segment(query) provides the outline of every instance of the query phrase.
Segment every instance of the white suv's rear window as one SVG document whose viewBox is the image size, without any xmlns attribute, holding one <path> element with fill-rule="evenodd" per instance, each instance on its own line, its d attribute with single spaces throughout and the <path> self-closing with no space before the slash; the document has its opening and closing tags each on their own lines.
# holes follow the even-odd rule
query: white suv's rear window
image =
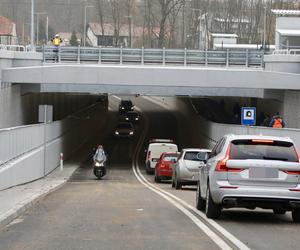
<svg viewBox="0 0 300 250">
<path fill-rule="evenodd" d="M 233 140 L 230 145 L 230 159 L 255 159 L 272 160 L 276 160 L 292 162 L 298 162 L 298 157 L 293 144 L 290 142 L 281 141 L 261 140 Z"/>
</svg>

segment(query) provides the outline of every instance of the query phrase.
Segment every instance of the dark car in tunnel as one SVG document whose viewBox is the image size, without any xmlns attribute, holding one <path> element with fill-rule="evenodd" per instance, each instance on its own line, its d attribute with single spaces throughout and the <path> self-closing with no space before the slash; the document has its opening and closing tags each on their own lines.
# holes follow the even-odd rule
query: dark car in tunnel
<svg viewBox="0 0 300 250">
<path fill-rule="evenodd" d="M 134 128 L 132 124 L 133 123 L 127 122 L 120 122 L 117 126 L 117 127 L 114 134 L 115 136 L 115 137 L 119 138 L 123 137 L 124 138 L 130 138 L 134 136 Z"/>
<path fill-rule="evenodd" d="M 133 108 L 133 104 L 131 100 L 121 100 L 120 104 L 119 105 L 119 113 L 121 114 L 125 114 L 130 111 L 131 111 L 135 110 Z"/>
</svg>

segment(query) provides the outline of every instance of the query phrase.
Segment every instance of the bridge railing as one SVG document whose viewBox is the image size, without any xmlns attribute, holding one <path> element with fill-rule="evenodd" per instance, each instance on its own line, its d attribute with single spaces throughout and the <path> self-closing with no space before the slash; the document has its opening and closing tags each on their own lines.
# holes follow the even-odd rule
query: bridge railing
<svg viewBox="0 0 300 250">
<path fill-rule="evenodd" d="M 124 48 L 102 47 L 68 47 L 62 46 L 57 48 L 53 46 L 42 46 L 37 47 L 37 51 L 43 53 L 44 62 L 58 62 L 67 63 L 71 62 L 80 63 L 96 63 L 100 64 L 104 63 L 127 64 L 157 64 L 164 65 L 205 66 L 214 65 L 227 66 L 263 67 L 264 52 L 256 50 L 200 50 L 178 49 L 173 49 L 133 48 Z"/>
</svg>

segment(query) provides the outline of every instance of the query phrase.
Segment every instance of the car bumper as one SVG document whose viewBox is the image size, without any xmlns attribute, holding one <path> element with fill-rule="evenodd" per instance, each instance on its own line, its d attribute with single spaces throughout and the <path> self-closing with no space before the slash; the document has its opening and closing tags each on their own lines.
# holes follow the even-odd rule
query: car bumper
<svg viewBox="0 0 300 250">
<path fill-rule="evenodd" d="M 157 171 L 158 176 L 163 177 L 170 177 L 171 179 L 172 175 L 172 172 L 174 171 L 165 169 L 161 169 Z"/>
<path fill-rule="evenodd" d="M 199 173 L 197 172 L 190 171 L 186 169 L 182 169 L 184 170 L 180 170 L 179 176 L 179 180 L 182 182 L 184 182 L 197 183 L 197 182 L 199 178 Z"/>
<path fill-rule="evenodd" d="M 210 186 L 211 194 L 213 199 L 217 204 L 221 204 L 225 207 L 255 207 L 270 208 L 285 207 L 288 209 L 300 205 L 300 191 L 291 191 L 286 187 L 273 187 L 251 186 L 236 186 L 230 185 L 228 181 L 220 181 L 213 187 Z M 292 189 L 300 189 L 300 184 L 298 187 Z"/>
</svg>

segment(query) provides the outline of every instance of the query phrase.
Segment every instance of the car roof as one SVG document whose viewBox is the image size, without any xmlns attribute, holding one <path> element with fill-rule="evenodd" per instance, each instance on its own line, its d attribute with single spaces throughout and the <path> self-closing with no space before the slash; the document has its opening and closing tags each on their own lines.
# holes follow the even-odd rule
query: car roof
<svg viewBox="0 0 300 250">
<path fill-rule="evenodd" d="M 244 140 L 251 139 L 249 140 L 255 139 L 266 140 L 281 141 L 292 142 L 293 144 L 293 141 L 288 137 L 269 136 L 261 135 L 238 135 L 230 134 L 225 136 L 228 137 L 230 141 L 235 140 Z"/>
<path fill-rule="evenodd" d="M 193 151 L 206 152 L 211 152 L 211 150 L 209 149 L 195 148 L 186 148 L 182 149 L 182 151 L 187 152 Z"/>
<path fill-rule="evenodd" d="M 178 146 L 174 143 L 170 143 L 162 142 L 155 142 L 153 143 L 149 143 L 149 147 L 150 145 L 153 146 L 151 145 L 156 146 L 154 145 L 160 146 L 164 145 L 165 146 Z"/>
<path fill-rule="evenodd" d="M 162 155 L 166 155 L 170 154 L 174 155 L 178 155 L 178 152 L 166 152 L 162 153 Z"/>
</svg>

